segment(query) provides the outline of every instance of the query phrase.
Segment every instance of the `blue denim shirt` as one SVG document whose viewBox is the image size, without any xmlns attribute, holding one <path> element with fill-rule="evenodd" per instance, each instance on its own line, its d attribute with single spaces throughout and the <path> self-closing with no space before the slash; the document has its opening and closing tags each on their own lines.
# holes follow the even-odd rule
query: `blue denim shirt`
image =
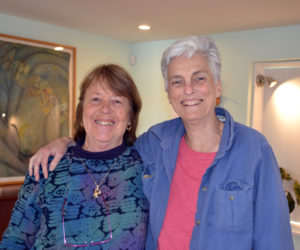
<svg viewBox="0 0 300 250">
<path fill-rule="evenodd" d="M 292 250 L 293 246 L 287 202 L 282 186 L 280 172 L 273 152 L 265 137 L 256 131 L 234 121 L 228 112 L 221 108 L 216 108 L 216 115 L 224 118 L 225 123 L 219 149 L 213 162 L 204 174 L 198 194 L 197 209 L 195 216 L 195 223 L 190 244 L 190 249 L 207 250 Z M 150 211 L 146 245 L 146 249 L 156 249 L 159 235 L 162 227 L 167 207 L 170 187 L 176 164 L 178 151 L 181 137 L 185 134 L 185 129 L 181 119 L 177 118 L 154 126 L 138 138 L 135 145 L 144 162 L 145 167 L 143 181 L 144 192 L 150 203 Z"/>
</svg>

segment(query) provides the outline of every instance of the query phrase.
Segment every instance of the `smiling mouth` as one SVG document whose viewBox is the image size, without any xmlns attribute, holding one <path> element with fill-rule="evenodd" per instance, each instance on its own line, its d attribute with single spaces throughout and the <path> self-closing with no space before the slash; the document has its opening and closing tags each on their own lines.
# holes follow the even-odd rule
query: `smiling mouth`
<svg viewBox="0 0 300 250">
<path fill-rule="evenodd" d="M 109 126 L 114 125 L 114 122 L 108 121 L 103 121 L 95 120 L 95 123 L 99 125 L 105 126 Z"/>
<path fill-rule="evenodd" d="M 181 102 L 182 105 L 187 106 L 194 106 L 202 103 L 203 101 L 203 99 L 198 99 L 196 100 L 185 100 Z"/>
</svg>

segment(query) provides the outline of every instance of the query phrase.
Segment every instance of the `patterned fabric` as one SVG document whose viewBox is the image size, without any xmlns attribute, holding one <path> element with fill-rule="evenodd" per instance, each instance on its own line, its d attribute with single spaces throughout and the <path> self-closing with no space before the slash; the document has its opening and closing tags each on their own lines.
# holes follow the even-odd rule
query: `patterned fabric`
<svg viewBox="0 0 300 250">
<path fill-rule="evenodd" d="M 78 146 L 70 148 L 55 170 L 49 173 L 48 179 L 41 178 L 39 182 L 35 182 L 34 178 L 27 175 L 23 186 L 19 194 L 19 198 L 14 208 L 11 220 L 0 245 L 0 249 L 112 249 L 144 249 L 147 222 L 148 218 L 148 204 L 143 194 L 141 178 L 143 167 L 142 161 L 136 151 L 123 145 L 109 151 L 98 153 L 92 153 L 85 151 Z M 66 197 L 65 207 L 64 224 L 67 243 L 82 244 L 93 241 L 99 242 L 109 239 L 110 233 L 109 224 L 112 231 L 112 240 L 100 245 L 85 247 L 66 247 L 64 244 L 62 214 L 62 209 Z M 96 187 L 83 165 L 80 157 L 97 183 L 103 181 L 100 187 L 102 194 L 96 199 L 92 198 Z M 103 198 L 109 207 L 109 217 L 103 200 Z M 112 165 L 112 167 L 106 178 L 105 175 Z"/>
</svg>

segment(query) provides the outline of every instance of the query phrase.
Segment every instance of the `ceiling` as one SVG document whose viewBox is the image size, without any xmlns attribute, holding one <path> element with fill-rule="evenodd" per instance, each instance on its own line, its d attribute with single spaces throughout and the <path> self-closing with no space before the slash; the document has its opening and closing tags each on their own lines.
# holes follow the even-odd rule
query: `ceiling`
<svg viewBox="0 0 300 250">
<path fill-rule="evenodd" d="M 210 34 L 262 28 L 300 24 L 300 0 L 0 0 L 0 13 L 55 25 L 95 34 L 119 40 L 131 42 L 143 42 L 148 41 L 172 39 L 194 34 Z M 152 27 L 150 31 L 141 31 L 136 28 L 140 24 L 148 24 Z"/>
</svg>

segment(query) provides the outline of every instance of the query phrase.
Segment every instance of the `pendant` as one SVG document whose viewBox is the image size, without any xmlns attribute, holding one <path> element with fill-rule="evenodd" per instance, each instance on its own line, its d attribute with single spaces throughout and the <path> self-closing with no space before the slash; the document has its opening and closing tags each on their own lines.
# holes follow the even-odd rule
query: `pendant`
<svg viewBox="0 0 300 250">
<path fill-rule="evenodd" d="M 95 190 L 94 191 L 93 197 L 96 199 L 97 198 L 99 198 L 97 197 L 101 194 L 101 190 L 99 189 L 99 185 L 97 185 Z"/>
</svg>

